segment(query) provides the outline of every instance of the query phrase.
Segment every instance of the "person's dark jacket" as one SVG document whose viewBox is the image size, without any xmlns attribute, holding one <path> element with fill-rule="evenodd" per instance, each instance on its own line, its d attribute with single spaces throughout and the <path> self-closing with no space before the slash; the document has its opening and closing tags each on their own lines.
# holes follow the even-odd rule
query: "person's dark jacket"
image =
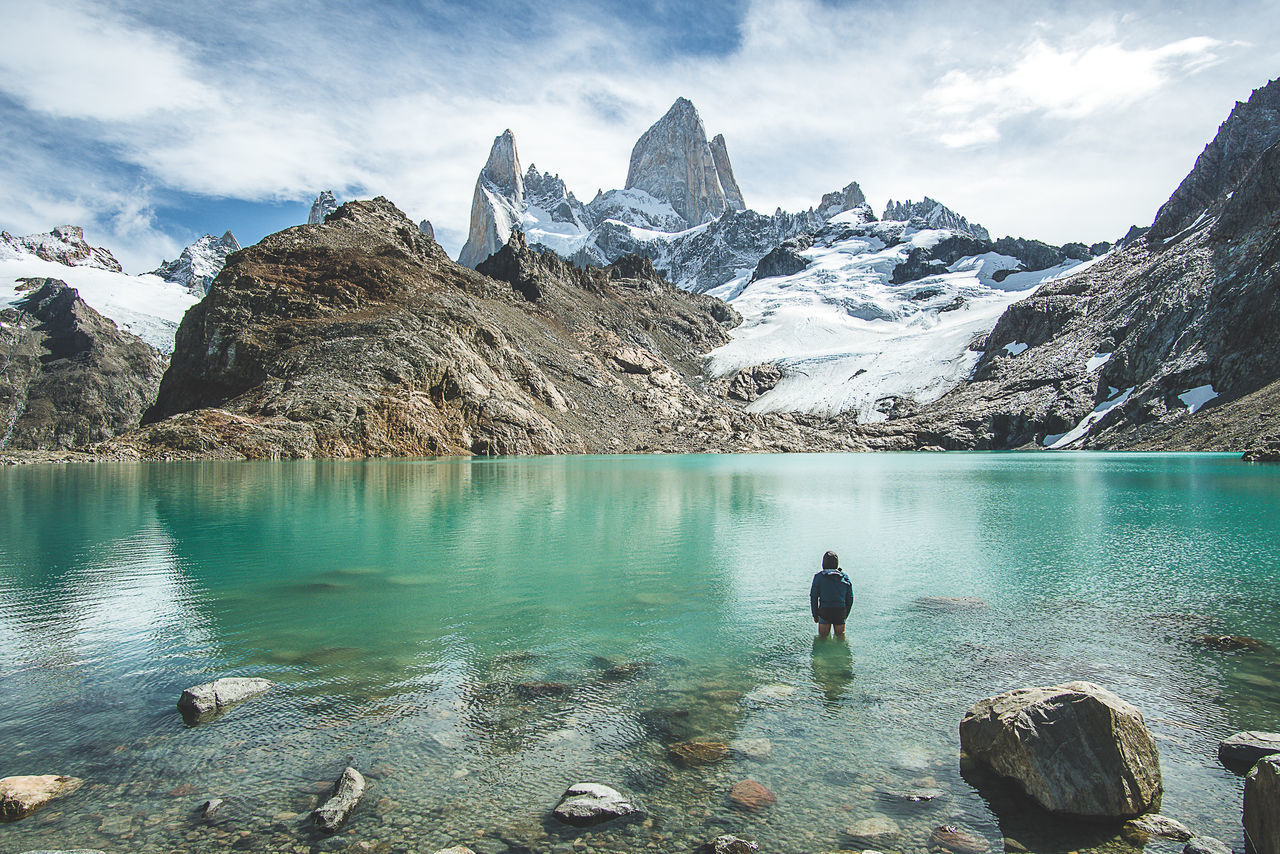
<svg viewBox="0 0 1280 854">
<path fill-rule="evenodd" d="M 852 608 L 853 600 L 851 580 L 841 569 L 826 569 L 816 573 L 811 584 L 810 597 L 812 615 L 815 620 L 819 617 L 819 608 L 838 607 L 843 608 L 846 619 Z"/>
</svg>

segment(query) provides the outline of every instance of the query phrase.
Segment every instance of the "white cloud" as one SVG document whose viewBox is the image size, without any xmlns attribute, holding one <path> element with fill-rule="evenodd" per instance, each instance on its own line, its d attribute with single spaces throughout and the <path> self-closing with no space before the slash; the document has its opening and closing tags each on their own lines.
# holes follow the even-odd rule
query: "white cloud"
<svg viewBox="0 0 1280 854">
<path fill-rule="evenodd" d="M 1216 51 L 1224 46 L 1222 42 L 1208 37 L 1191 37 L 1153 48 L 1131 48 L 1113 40 L 1077 48 L 1059 48 L 1037 38 L 1010 67 L 974 71 L 951 69 L 924 98 L 923 109 L 941 127 L 940 141 L 954 147 L 994 143 L 1000 139 L 1000 124 L 1016 116 L 1038 113 L 1054 119 L 1080 120 L 1098 112 L 1125 107 L 1153 94 L 1178 77 L 1206 69 L 1222 60 Z"/>
<path fill-rule="evenodd" d="M 164 110 L 200 110 L 217 100 L 214 91 L 194 77 L 182 50 L 182 41 L 173 35 L 160 36 L 112 18 L 106 11 L 69 2 L 49 3 L 8 0 L 0 4 L 5 24 L 0 29 L 0 88 L 25 103 L 32 110 L 63 117 L 126 121 Z"/>
<path fill-rule="evenodd" d="M 1043 8 L 1026 24 L 999 2 L 981 0 L 945 9 L 915 0 L 848 6 L 810 0 L 753 0 L 739 23 L 740 47 L 724 56 L 669 57 L 597 7 L 540 9 L 536 35 L 475 25 L 467 38 L 377 11 L 336 11 L 318 2 L 305 16 L 266 2 L 248 16 L 201 19 L 202 51 L 163 29 L 170 15 L 156 14 L 151 28 L 84 6 L 41 7 L 0 2 L 17 22 L 0 33 L 0 87 L 43 115 L 95 120 L 94 140 L 129 168 L 91 189 L 49 179 L 49 171 L 0 163 L 0 225 L 16 225 L 19 210 L 67 209 L 71 199 L 95 199 L 82 207 L 143 257 L 159 250 L 143 187 L 262 201 L 309 198 L 327 186 L 354 195 L 386 194 L 416 220 L 428 216 L 453 252 L 465 237 L 472 187 L 495 134 L 512 127 L 524 163 L 559 173 L 581 198 L 623 183 L 633 141 L 682 94 L 697 104 L 711 133 L 724 132 L 747 203 L 760 210 L 807 208 L 825 192 L 857 178 L 875 203 L 928 193 L 996 231 L 1059 241 L 1114 238 L 1134 222 L 1148 222 L 1236 100 L 1266 81 L 1276 53 L 1237 44 L 1243 37 L 1263 46 L 1280 41 L 1280 24 L 1260 0 L 1210 10 L 1188 3 L 1178 15 L 1155 3 L 1149 12 L 1118 16 L 1102 1 Z M 136 196 L 135 226 L 128 230 L 101 211 L 127 209 Z M 233 222 L 205 226 L 218 233 Z"/>
</svg>

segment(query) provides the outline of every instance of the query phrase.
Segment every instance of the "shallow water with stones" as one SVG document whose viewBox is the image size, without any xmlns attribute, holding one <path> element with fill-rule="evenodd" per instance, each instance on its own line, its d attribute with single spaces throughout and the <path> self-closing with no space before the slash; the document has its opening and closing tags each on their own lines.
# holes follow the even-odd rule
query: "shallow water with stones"
<svg viewBox="0 0 1280 854">
<path fill-rule="evenodd" d="M 1033 851 L 1133 850 L 1110 829 L 1051 819 L 959 762 L 957 722 L 974 700 L 1015 687 L 1088 678 L 1140 706 L 1159 743 L 1166 787 L 1163 812 L 1241 849 L 1241 779 L 1216 764 L 1216 742 L 1239 729 L 1280 730 L 1280 470 L 1221 455 L 909 454 L 897 455 L 575 457 L 472 460 L 45 466 L 0 470 L 0 774 L 63 773 L 85 778 L 83 789 L 18 822 L 0 825 L 0 851 L 84 847 L 109 851 L 427 851 L 463 843 L 478 851 L 688 851 L 724 831 L 759 840 L 764 852 L 821 852 L 857 847 L 844 829 L 867 816 L 890 816 L 902 829 L 893 851 L 924 852 L 934 826 L 957 824 L 1001 847 L 1007 839 Z M 805 594 L 824 550 L 836 549 L 853 580 L 856 603 L 846 644 L 815 643 Z M 584 830 L 561 827 L 549 815 L 565 787 L 582 780 L 610 784 L 635 797 L 645 817 Z M 278 687 L 209 723 L 188 729 L 173 706 L 182 688 L 225 675 L 266 675 Z M 306 816 L 349 762 L 368 775 L 370 790 L 346 826 L 332 838 L 317 835 Z M 693 738 L 721 741 L 739 748 L 717 764 L 682 769 L 668 760 L 668 745 Z M 769 787 L 778 802 L 754 814 L 732 807 L 728 789 L 747 778 Z M 1256 651 L 1215 651 L 1197 640 L 1206 634 L 1251 636 L 1268 646 Z M 198 807 L 211 796 L 227 799 L 221 818 L 204 821 Z M 979 597 L 983 604 L 930 601 L 921 597 Z"/>
</svg>

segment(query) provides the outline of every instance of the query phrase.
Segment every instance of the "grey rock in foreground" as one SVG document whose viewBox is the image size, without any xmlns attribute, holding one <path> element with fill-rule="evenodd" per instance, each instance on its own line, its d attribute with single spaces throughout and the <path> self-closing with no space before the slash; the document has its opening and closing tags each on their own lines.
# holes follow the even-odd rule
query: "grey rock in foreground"
<svg viewBox="0 0 1280 854">
<path fill-rule="evenodd" d="M 1189 842 L 1195 836 L 1185 825 L 1178 821 L 1159 814 L 1148 814 L 1125 822 L 1121 833 L 1129 840 L 1139 845 L 1143 845 L 1152 839 L 1166 839 L 1181 842 Z"/>
<path fill-rule="evenodd" d="M 363 796 L 366 785 L 364 778 L 355 768 L 347 767 L 336 783 L 333 795 L 324 803 L 313 811 L 312 815 L 317 827 L 325 833 L 333 833 L 343 824 Z"/>
<path fill-rule="evenodd" d="M 845 829 L 845 833 L 856 845 L 877 849 L 886 849 L 896 847 L 902 838 L 902 832 L 898 823 L 888 816 L 876 815 L 871 817 L 854 822 Z"/>
<path fill-rule="evenodd" d="M 561 822 L 575 826 L 590 826 L 637 813 L 638 809 L 633 803 L 618 791 L 608 786 L 591 783 L 580 783 L 569 787 L 553 811 L 553 816 Z"/>
<path fill-rule="evenodd" d="M 1158 750 L 1139 710 L 1112 693 L 1087 682 L 1079 681 L 1057 686 L 1015 690 L 977 702 L 959 724 L 962 750 L 1000 776 L 1014 780 L 1031 798 L 1050 811 L 1091 818 L 1126 818 L 1142 814 L 1159 805 L 1162 789 Z"/>
<path fill-rule="evenodd" d="M 1183 854 L 1232 854 L 1232 849 L 1225 843 L 1213 837 L 1195 836 L 1187 842 L 1183 850 Z"/>
<path fill-rule="evenodd" d="M 452 847 L 435 852 L 435 854 L 476 854 L 473 850 L 465 846 L 452 846 Z"/>
<path fill-rule="evenodd" d="M 59 775 L 20 775 L 0 778 L 0 822 L 16 821 L 25 817 L 46 805 L 50 801 L 74 792 L 84 784 L 81 778 Z"/>
<path fill-rule="evenodd" d="M 1221 763 L 1228 768 L 1247 770 L 1264 757 L 1280 753 L 1280 733 L 1273 733 L 1253 731 L 1238 732 L 1219 743 L 1218 756 Z"/>
<path fill-rule="evenodd" d="M 1260 760 L 1246 778 L 1243 803 L 1243 822 L 1247 841 L 1251 844 L 1255 854 L 1280 854 L 1280 756 L 1269 756 Z"/>
<path fill-rule="evenodd" d="M 207 720 L 231 706 L 249 699 L 270 689 L 274 683 L 262 678 L 228 677 L 186 689 L 182 694 L 177 704 L 185 719 L 190 723 L 196 723 Z"/>
</svg>

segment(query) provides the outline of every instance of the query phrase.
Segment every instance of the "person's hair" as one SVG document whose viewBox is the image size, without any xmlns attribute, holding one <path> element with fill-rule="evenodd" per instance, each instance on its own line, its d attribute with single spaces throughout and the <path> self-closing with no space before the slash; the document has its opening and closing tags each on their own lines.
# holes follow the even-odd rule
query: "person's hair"
<svg viewBox="0 0 1280 854">
<path fill-rule="evenodd" d="M 823 555 L 822 562 L 822 569 L 838 569 L 838 555 L 832 551 L 828 551 Z"/>
</svg>

